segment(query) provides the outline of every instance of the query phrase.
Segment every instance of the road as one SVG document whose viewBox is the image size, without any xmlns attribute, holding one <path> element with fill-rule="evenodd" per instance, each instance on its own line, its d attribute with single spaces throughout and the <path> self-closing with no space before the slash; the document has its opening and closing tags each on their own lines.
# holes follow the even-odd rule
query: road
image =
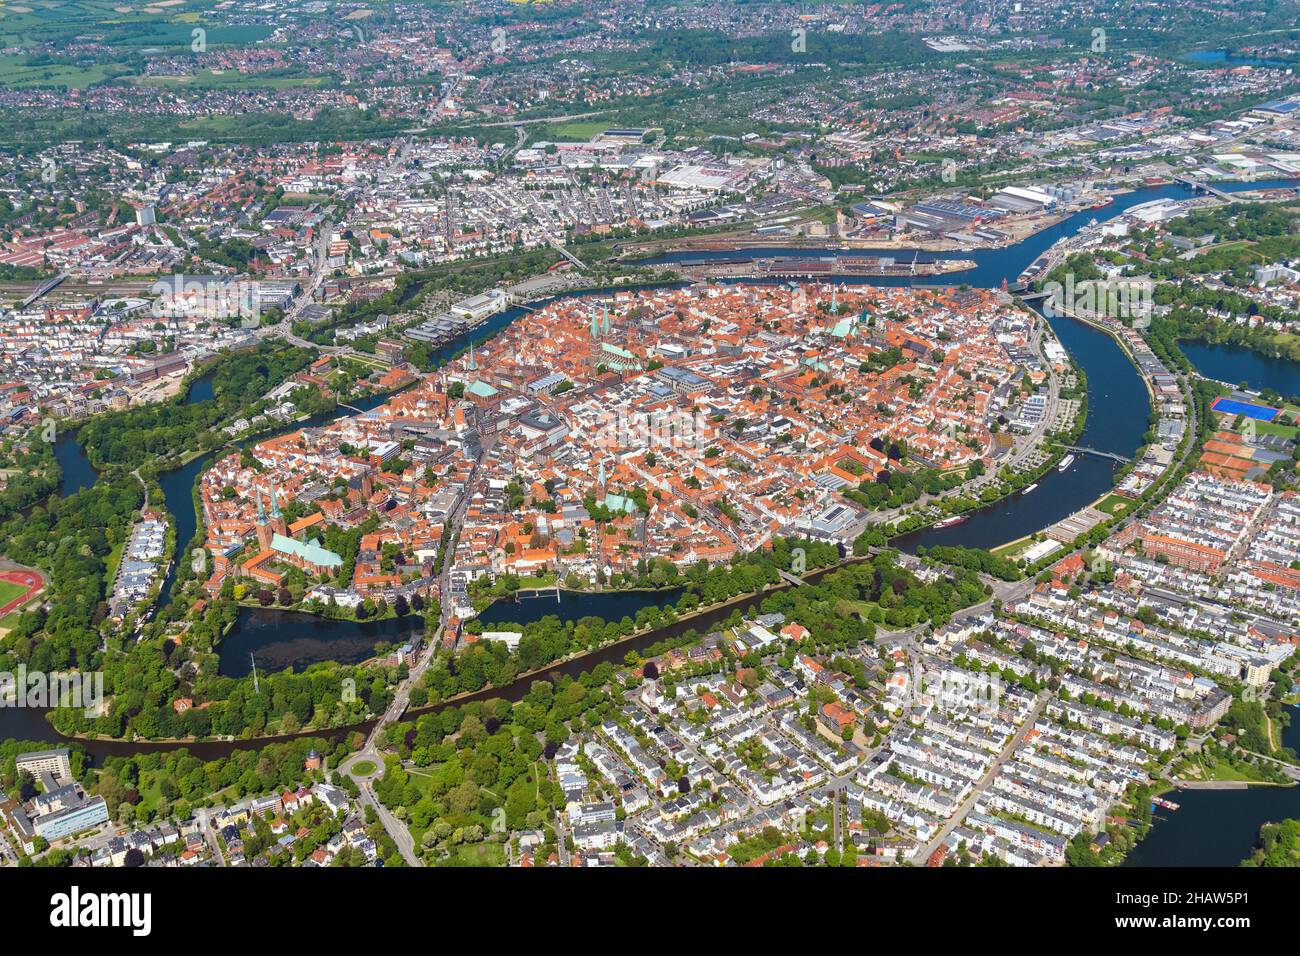
<svg viewBox="0 0 1300 956">
<path fill-rule="evenodd" d="M 212 854 L 220 867 L 224 867 L 228 865 L 220 849 L 216 834 L 211 824 L 209 808 L 201 808 L 196 815 L 202 832 Z"/>
<path fill-rule="evenodd" d="M 409 866 L 423 866 L 407 827 L 389 812 L 373 794 L 372 781 L 383 774 L 385 765 L 379 746 L 381 735 L 388 726 L 401 718 L 409 705 L 411 690 L 416 686 L 434 659 L 451 612 L 448 601 L 443 600 L 439 625 L 405 680 L 397 686 L 392 701 L 377 721 L 361 748 L 343 762 L 340 769 L 357 783 L 363 800 L 375 808 L 381 821 Z M 448 520 L 448 533 L 453 535 L 459 531 L 469 502 L 469 489 L 482 459 L 481 455 L 466 480 L 466 490 Z M 440 579 L 440 593 L 446 598 L 452 555 L 446 555 Z M 376 768 L 373 774 L 358 774 L 355 767 L 371 762 Z"/>
<path fill-rule="evenodd" d="M 375 796 L 370 782 L 358 784 L 362 801 L 375 810 L 378 817 L 393 840 L 406 863 L 412 867 L 422 867 L 423 863 L 416 852 L 413 839 L 408 828 L 391 813 Z"/>
<path fill-rule="evenodd" d="M 342 346 L 325 346 L 303 339 L 292 332 L 292 324 L 300 315 L 303 309 L 314 301 L 316 293 L 324 281 L 328 270 L 329 246 L 333 236 L 334 222 L 327 219 L 321 222 L 313 247 L 315 258 L 311 275 L 303 285 L 299 294 L 290 305 L 282 322 L 276 325 L 261 327 L 254 333 L 260 338 L 281 337 L 295 346 L 317 350 L 329 354 L 345 350 Z M 398 139 L 399 148 L 391 162 L 378 174 L 382 177 L 392 175 L 407 163 L 411 150 L 411 143 L 403 139 Z"/>
<path fill-rule="evenodd" d="M 935 837 L 916 852 L 911 861 L 917 865 L 923 865 L 948 836 L 965 818 L 979 798 L 1036 722 L 1052 695 L 1044 689 L 1037 697 L 1034 706 L 1017 732 L 999 754 L 986 773 L 975 786 L 968 797 L 948 819 Z"/>
<path fill-rule="evenodd" d="M 838 790 L 832 791 L 832 846 L 837 852 L 841 851 L 843 847 L 842 834 L 841 813 L 842 793 Z"/>
<path fill-rule="evenodd" d="M 464 491 L 448 519 L 445 534 L 450 535 L 446 539 L 446 547 L 451 548 L 460 532 L 469 503 L 472 484 L 487 453 L 486 449 L 481 449 L 478 457 L 475 461 L 465 481 Z M 455 556 L 453 552 L 444 553 L 442 567 L 439 574 L 439 592 L 441 599 L 441 608 L 439 634 L 443 632 L 453 613 L 452 603 L 449 599 L 450 593 L 450 575 Z M 433 641 L 430 646 L 435 646 L 437 642 Z"/>
</svg>

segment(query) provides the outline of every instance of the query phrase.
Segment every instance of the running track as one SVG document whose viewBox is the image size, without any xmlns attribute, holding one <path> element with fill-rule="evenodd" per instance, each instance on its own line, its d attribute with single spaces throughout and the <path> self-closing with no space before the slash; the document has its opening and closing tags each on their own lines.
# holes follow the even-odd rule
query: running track
<svg viewBox="0 0 1300 956">
<path fill-rule="evenodd" d="M 26 591 L 0 608 L 0 618 L 8 614 L 28 601 L 44 586 L 44 580 L 38 573 L 31 571 L 6 571 L 0 573 L 0 579 L 12 583 L 26 587 Z"/>
</svg>

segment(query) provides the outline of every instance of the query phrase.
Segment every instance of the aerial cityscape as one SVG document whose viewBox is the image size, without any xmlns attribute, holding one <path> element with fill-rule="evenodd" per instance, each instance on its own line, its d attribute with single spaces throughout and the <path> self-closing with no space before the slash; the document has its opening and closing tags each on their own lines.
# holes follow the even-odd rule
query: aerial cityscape
<svg viewBox="0 0 1300 956">
<path fill-rule="evenodd" d="M 781 3 L 733 0 L 0 0 L 0 868 L 52 870 L 327 868 L 1256 868 L 1300 865 L 1300 74 L 1300 3 L 1270 0 L 1071 4 L 1042 0 Z"/>
</svg>

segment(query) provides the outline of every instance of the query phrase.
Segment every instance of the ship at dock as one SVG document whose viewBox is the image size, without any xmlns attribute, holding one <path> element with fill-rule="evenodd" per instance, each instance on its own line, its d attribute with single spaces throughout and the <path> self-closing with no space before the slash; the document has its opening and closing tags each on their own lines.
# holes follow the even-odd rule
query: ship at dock
<svg viewBox="0 0 1300 956">
<path fill-rule="evenodd" d="M 1076 459 L 1075 455 L 1072 453 L 1066 455 L 1059 463 L 1057 467 L 1059 472 L 1064 472 L 1073 464 Z"/>
</svg>

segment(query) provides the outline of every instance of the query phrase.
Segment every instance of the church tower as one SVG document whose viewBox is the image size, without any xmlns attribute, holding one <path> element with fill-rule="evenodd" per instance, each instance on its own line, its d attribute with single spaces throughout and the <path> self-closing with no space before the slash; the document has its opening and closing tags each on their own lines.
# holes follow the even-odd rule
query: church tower
<svg viewBox="0 0 1300 956">
<path fill-rule="evenodd" d="M 268 524 L 272 532 L 287 537 L 287 526 L 280 510 L 278 499 L 278 491 L 273 483 L 271 491 L 271 512 Z"/>
<path fill-rule="evenodd" d="M 263 504 L 260 490 L 255 488 L 254 493 L 256 504 L 256 535 L 260 550 L 264 551 L 270 548 L 273 533 L 272 529 L 268 523 Z"/>
</svg>

